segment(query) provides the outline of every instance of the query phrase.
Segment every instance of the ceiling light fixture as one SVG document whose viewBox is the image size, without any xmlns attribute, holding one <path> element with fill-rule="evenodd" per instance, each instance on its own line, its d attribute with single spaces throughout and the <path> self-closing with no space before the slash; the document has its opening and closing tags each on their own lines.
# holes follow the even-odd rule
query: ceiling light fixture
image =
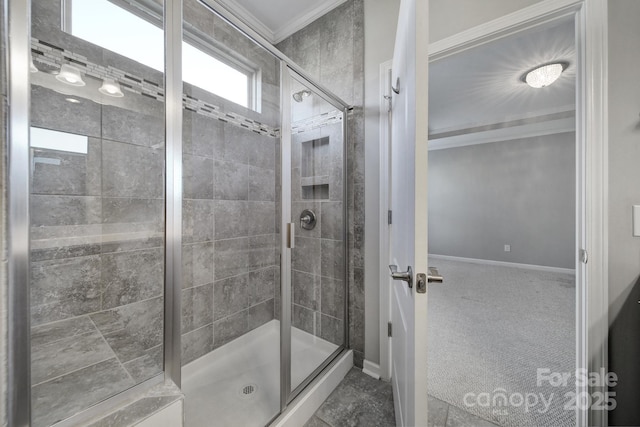
<svg viewBox="0 0 640 427">
<path fill-rule="evenodd" d="M 102 86 L 98 90 L 102 94 L 114 97 L 123 97 L 124 95 L 118 82 L 113 79 L 109 78 L 104 78 Z"/>
<path fill-rule="evenodd" d="M 526 83 L 531 87 L 536 88 L 540 88 L 548 86 L 555 82 L 560 76 L 564 70 L 568 67 L 569 63 L 562 61 L 550 63 L 538 66 L 526 72 L 521 78 L 522 81 Z"/>
<path fill-rule="evenodd" d="M 84 86 L 86 85 L 78 68 L 75 67 L 68 64 L 63 64 L 60 69 L 58 75 L 56 75 L 56 79 L 67 84 L 75 86 Z"/>
</svg>

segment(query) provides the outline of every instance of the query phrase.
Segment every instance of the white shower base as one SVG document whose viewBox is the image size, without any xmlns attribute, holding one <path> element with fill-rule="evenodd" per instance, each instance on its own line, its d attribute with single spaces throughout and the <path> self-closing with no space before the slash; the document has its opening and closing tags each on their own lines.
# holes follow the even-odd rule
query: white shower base
<svg viewBox="0 0 640 427">
<path fill-rule="evenodd" d="M 182 373 L 182 389 L 185 395 L 185 425 L 189 427 L 208 426 L 226 426 L 262 427 L 280 411 L 280 322 L 275 319 L 266 324 L 184 366 Z M 338 346 L 296 328 L 292 328 L 292 380 L 294 387 L 299 384 L 329 356 Z M 253 386 L 254 390 L 251 394 L 242 393 L 246 386 Z"/>
</svg>

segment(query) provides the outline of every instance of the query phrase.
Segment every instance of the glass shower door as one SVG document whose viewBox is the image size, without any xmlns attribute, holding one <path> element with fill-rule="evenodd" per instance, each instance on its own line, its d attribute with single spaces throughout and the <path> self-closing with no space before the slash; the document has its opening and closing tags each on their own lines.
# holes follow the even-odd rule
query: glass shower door
<svg viewBox="0 0 640 427">
<path fill-rule="evenodd" d="M 294 246 L 291 250 L 291 344 L 290 349 L 291 371 L 290 386 L 293 394 L 313 378 L 313 374 L 330 361 L 332 356 L 345 345 L 346 265 L 344 190 L 344 113 L 342 108 L 334 105 L 292 72 L 289 87 L 290 91 L 291 149 L 291 221 L 295 228 Z"/>
<path fill-rule="evenodd" d="M 31 232 L 30 237 L 31 385 L 33 426 L 48 426 L 77 414 L 124 391 L 153 378 L 160 382 L 163 371 L 165 188 L 165 102 L 159 94 L 164 91 L 164 57 L 162 1 L 153 10 L 139 9 L 150 17 L 147 21 L 107 0 L 75 1 L 44 0 L 32 2 L 30 173 Z M 148 44 L 132 42 L 141 31 L 140 21 L 150 35 Z M 158 66 L 147 65 L 142 58 L 152 58 Z M 110 37 L 116 32 L 123 38 Z M 62 6 L 69 6 L 63 15 Z"/>
<path fill-rule="evenodd" d="M 258 427 L 266 425 L 280 412 L 280 330 L 276 299 L 279 282 L 278 233 L 280 197 L 277 177 L 279 173 L 280 83 L 280 60 L 223 19 L 205 4 L 194 0 L 183 2 L 183 155 L 182 336 L 182 389 L 185 395 L 185 426 L 191 427 L 212 425 Z"/>
</svg>

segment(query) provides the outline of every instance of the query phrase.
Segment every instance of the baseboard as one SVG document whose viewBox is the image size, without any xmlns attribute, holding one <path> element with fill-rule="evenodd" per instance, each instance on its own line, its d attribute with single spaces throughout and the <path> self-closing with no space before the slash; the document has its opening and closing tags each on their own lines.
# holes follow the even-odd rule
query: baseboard
<svg viewBox="0 0 640 427">
<path fill-rule="evenodd" d="M 364 373 L 376 379 L 380 379 L 380 365 L 369 361 L 365 359 L 363 363 L 363 373 Z"/>
<path fill-rule="evenodd" d="M 536 265 L 489 260 L 469 258 L 451 256 L 434 254 L 428 254 L 429 259 L 440 260 L 458 261 L 477 264 L 501 266 L 542 271 L 558 273 L 571 274 L 575 275 L 575 270 L 571 269 Z"/>
<path fill-rule="evenodd" d="M 353 351 L 349 350 L 344 353 L 326 373 L 312 382 L 301 395 L 297 397 L 287 408 L 269 427 L 299 427 L 304 425 L 314 414 L 331 393 L 339 384 L 353 366 Z"/>
</svg>

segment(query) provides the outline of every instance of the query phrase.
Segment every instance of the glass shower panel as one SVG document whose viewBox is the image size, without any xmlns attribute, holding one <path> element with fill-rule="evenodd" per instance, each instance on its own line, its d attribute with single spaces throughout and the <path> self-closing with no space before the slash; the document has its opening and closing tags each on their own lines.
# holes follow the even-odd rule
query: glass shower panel
<svg viewBox="0 0 640 427">
<path fill-rule="evenodd" d="M 294 78 L 291 82 L 291 145 L 291 222 L 295 223 L 295 246 L 292 250 L 291 297 L 291 391 L 296 388 L 340 347 L 344 345 L 345 315 L 345 258 L 343 167 L 344 156 L 343 133 L 343 111 L 328 102 L 309 87 Z"/>
<path fill-rule="evenodd" d="M 30 202 L 31 206 L 31 332 L 32 426 L 47 426 L 69 417 L 163 372 L 164 208 L 165 135 L 163 81 L 163 58 L 162 2 L 127 2 L 127 9 L 107 0 L 41 0 L 32 3 L 31 136 Z M 142 45 L 129 42 L 129 51 L 121 51 L 122 41 L 138 40 L 142 23 L 149 36 Z M 151 52 L 156 66 L 144 62 Z"/>
<path fill-rule="evenodd" d="M 280 346 L 279 305 L 276 299 L 279 294 L 280 270 L 278 229 L 280 221 L 279 156 L 280 86 L 279 60 L 196 0 L 188 0 L 183 2 L 183 73 L 184 85 L 183 126 L 183 205 L 182 384 L 185 395 L 186 426 L 211 425 L 213 419 L 217 425 L 264 426 L 280 412 Z"/>
</svg>

